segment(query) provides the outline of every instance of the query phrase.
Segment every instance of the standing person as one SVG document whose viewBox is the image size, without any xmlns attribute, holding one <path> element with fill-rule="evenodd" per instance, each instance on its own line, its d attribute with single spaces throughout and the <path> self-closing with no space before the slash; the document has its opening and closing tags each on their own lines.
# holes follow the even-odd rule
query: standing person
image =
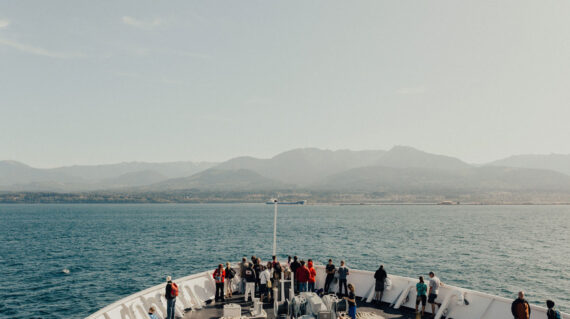
<svg viewBox="0 0 570 319">
<path fill-rule="evenodd" d="M 309 280 L 309 270 L 305 265 L 305 261 L 301 259 L 300 265 L 297 269 L 295 275 L 297 279 L 298 285 L 298 291 L 301 292 L 306 292 L 307 290 L 307 284 Z"/>
<path fill-rule="evenodd" d="M 330 289 L 330 285 L 334 279 L 334 277 L 336 270 L 334 265 L 332 259 L 330 259 L 329 258 L 328 263 L 326 266 L 326 276 L 324 290 L 325 293 L 328 293 Z"/>
<path fill-rule="evenodd" d="M 245 289 L 245 293 L 244 298 L 247 303 L 248 299 L 249 293 L 251 293 L 251 296 L 252 302 L 255 297 L 255 287 L 256 275 L 252 265 L 248 263 L 244 271 L 244 278 L 246 282 Z"/>
<path fill-rule="evenodd" d="M 294 289 L 296 293 L 300 291 L 298 289 L 297 270 L 301 265 L 298 260 L 298 256 L 294 256 L 293 261 L 291 264 L 290 268 L 291 272 L 294 276 Z"/>
<path fill-rule="evenodd" d="M 271 266 L 271 262 L 267 262 L 267 267 L 264 267 L 259 277 L 260 279 L 260 301 L 263 302 L 265 296 L 267 293 L 268 299 L 268 303 L 270 299 L 268 291 L 268 282 L 270 282 L 271 278 L 270 270 Z"/>
<path fill-rule="evenodd" d="M 385 281 L 387 277 L 387 274 L 385 270 L 383 265 L 380 265 L 379 269 L 375 272 L 374 277 L 376 281 L 375 284 L 375 299 L 378 303 L 380 306 L 382 299 L 385 285 Z"/>
<path fill-rule="evenodd" d="M 165 319 L 174 319 L 175 311 L 175 305 L 176 299 L 178 295 L 178 287 L 176 283 L 172 282 L 171 277 L 167 275 L 166 281 L 167 279 L 167 284 L 165 290 L 165 297 L 167 301 L 167 315 Z"/>
<path fill-rule="evenodd" d="M 348 295 L 344 297 L 348 302 L 349 307 L 348 312 L 349 317 L 353 318 L 351 319 L 356 319 L 356 304 L 355 289 L 353 285 L 352 284 L 348 284 L 348 288 L 349 290 L 347 294 Z"/>
<path fill-rule="evenodd" d="M 272 264 L 273 276 L 272 284 L 273 282 L 273 287 L 275 287 L 279 288 L 279 285 L 281 278 L 283 270 L 280 262 L 275 258 L 274 257 L 274 261 Z"/>
<path fill-rule="evenodd" d="M 240 285 L 240 293 L 244 294 L 245 292 L 245 287 L 246 283 L 245 278 L 245 271 L 247 264 L 247 258 L 245 257 L 243 257 L 241 262 L 239 264 Z"/>
<path fill-rule="evenodd" d="M 345 261 L 341 259 L 340 265 L 338 269 L 339 277 L 339 292 L 338 292 L 340 296 L 343 296 L 342 291 L 342 287 L 344 286 L 345 293 L 348 294 L 347 285 L 347 277 L 349 274 L 349 268 L 345 266 Z"/>
<path fill-rule="evenodd" d="M 228 261 L 226 264 L 225 275 L 226 291 L 226 295 L 228 298 L 232 298 L 233 292 L 232 281 L 236 274 L 235 270 L 231 267 L 231 263 Z"/>
<path fill-rule="evenodd" d="M 430 278 L 429 285 L 428 303 L 432 304 L 431 305 L 432 310 L 432 314 L 435 315 L 435 307 L 436 303 L 439 307 L 440 304 L 436 302 L 439 290 L 439 287 L 443 286 L 443 284 L 437 276 L 435 276 L 434 272 L 430 272 L 429 275 Z"/>
<path fill-rule="evenodd" d="M 523 291 L 519 291 L 518 296 L 518 298 L 514 300 L 511 306 L 511 311 L 515 319 L 530 319 L 531 309 L 529 304 L 525 298 L 524 293 Z"/>
<path fill-rule="evenodd" d="M 309 259 L 308 262 L 308 267 L 307 267 L 309 271 L 308 287 L 308 291 L 310 292 L 314 292 L 315 291 L 316 275 L 316 271 L 314 267 L 312 259 Z"/>
<path fill-rule="evenodd" d="M 274 275 L 275 277 L 274 270 L 275 272 L 274 267 L 272 262 L 268 262 L 267 264 L 267 268 L 269 272 L 269 280 L 267 283 L 267 291 L 268 301 L 274 298 L 274 296 L 272 288 L 275 287 L 274 280 Z M 277 262 L 276 265 L 280 266 L 279 262 L 278 264 Z"/>
<path fill-rule="evenodd" d="M 548 309 L 547 312 L 547 319 L 561 319 L 562 317 L 559 311 L 555 310 L 554 308 L 555 304 L 554 301 L 550 300 L 547 300 L 546 303 Z"/>
<path fill-rule="evenodd" d="M 214 271 L 213 276 L 215 283 L 216 290 L 215 295 L 215 302 L 219 301 L 217 300 L 224 301 L 224 289 L 225 271 L 223 267 L 223 264 L 219 264 L 217 269 Z"/>
<path fill-rule="evenodd" d="M 415 310 L 417 314 L 418 312 L 418 307 L 420 302 L 422 303 L 422 307 L 421 316 L 423 316 L 425 312 L 426 301 L 427 297 L 427 285 L 425 284 L 423 276 L 419 276 L 419 281 L 416 285 L 417 298 L 416 299 L 416 306 Z"/>
<path fill-rule="evenodd" d="M 256 258 L 255 260 L 256 260 L 253 267 L 254 270 L 256 275 L 255 285 L 256 297 L 259 293 L 260 278 L 259 277 L 264 268 L 260 258 Z"/>
<path fill-rule="evenodd" d="M 289 268 L 291 267 L 292 259 L 292 258 L 289 254 L 287 262 L 287 267 Z"/>
</svg>

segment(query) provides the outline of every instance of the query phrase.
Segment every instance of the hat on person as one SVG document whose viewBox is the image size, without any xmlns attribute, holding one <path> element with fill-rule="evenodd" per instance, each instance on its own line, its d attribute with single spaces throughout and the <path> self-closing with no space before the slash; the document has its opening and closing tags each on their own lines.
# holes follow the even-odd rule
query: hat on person
<svg viewBox="0 0 570 319">
<path fill-rule="evenodd" d="M 169 281 L 171 281 L 171 276 L 167 276 L 166 279 L 167 283 Z"/>
</svg>

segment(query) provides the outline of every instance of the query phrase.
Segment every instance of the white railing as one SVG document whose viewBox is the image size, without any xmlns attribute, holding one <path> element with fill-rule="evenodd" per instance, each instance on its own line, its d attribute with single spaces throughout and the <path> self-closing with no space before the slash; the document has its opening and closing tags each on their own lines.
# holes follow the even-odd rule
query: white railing
<svg viewBox="0 0 570 319">
<path fill-rule="evenodd" d="M 442 307 L 436 309 L 436 319 L 438 319 L 443 315 L 458 319 L 481 319 L 512 318 L 510 309 L 512 300 L 475 291 L 452 286 L 446 285 L 439 290 L 438 302 L 442 303 Z M 157 310 L 157 314 L 162 318 L 166 317 L 166 300 L 164 296 L 166 282 L 126 297 L 106 307 L 87 317 L 87 319 L 148 319 L 148 309 L 153 305 Z M 207 271 L 174 280 L 179 285 L 179 295 L 176 302 L 176 316 L 182 317 L 186 309 L 199 310 L 204 306 L 206 301 L 214 299 L 215 291 L 215 285 L 212 275 L 213 271 Z M 383 301 L 392 304 L 395 308 L 404 307 L 414 309 L 416 297 L 415 285 L 419 280 L 411 278 L 388 275 L 390 285 L 386 287 L 383 296 Z M 374 293 L 374 284 L 373 271 L 351 270 L 347 281 L 355 286 L 357 296 L 370 301 Z M 323 265 L 316 265 L 317 277 L 316 288 L 323 288 L 326 275 Z M 532 305 L 531 319 L 546 319 L 546 308 Z M 234 278 L 232 287 L 235 292 L 238 288 L 239 274 Z M 330 289 L 334 291 L 338 290 L 338 284 L 333 282 Z M 432 312 L 429 303 L 426 307 L 426 312 Z M 564 317 L 569 318 L 570 314 L 563 314 Z"/>
<path fill-rule="evenodd" d="M 163 283 L 126 297 L 106 307 L 87 317 L 87 319 L 113 319 L 117 318 L 126 319 L 139 319 L 148 318 L 148 310 L 152 305 L 156 308 L 158 316 L 162 318 L 166 318 L 166 306 L 165 289 L 166 283 Z M 182 317 L 186 309 L 190 309 L 197 310 L 202 308 L 207 300 L 214 299 L 215 293 L 215 283 L 212 275 L 214 271 L 207 271 L 174 280 L 177 284 L 179 288 L 179 295 L 175 305 L 177 317 Z M 237 290 L 237 280 L 233 279 L 232 289 Z"/>
<path fill-rule="evenodd" d="M 438 319 L 443 315 L 449 318 L 464 319 L 492 319 L 503 318 L 508 319 L 512 318 L 511 309 L 511 304 L 513 300 L 476 291 L 446 285 L 439 289 L 437 302 L 442 304 L 441 308 L 436 307 L 436 314 L 434 318 Z M 392 304 L 395 308 L 404 307 L 415 309 L 416 293 L 415 284 L 419 281 L 416 279 L 392 275 L 388 275 L 390 285 L 385 288 L 382 301 Z M 374 293 L 375 281 L 373 277 L 374 273 L 370 271 L 351 270 L 347 281 L 355 286 L 357 296 L 364 298 L 370 301 Z M 531 305 L 531 319 L 547 319 L 545 307 Z M 317 267 L 317 282 L 316 286 L 320 288 L 324 287 L 325 277 L 324 266 L 320 265 Z M 331 291 L 338 291 L 338 284 L 331 284 Z M 426 307 L 426 312 L 432 313 L 429 303 Z M 564 314 L 565 319 L 570 315 Z"/>
</svg>

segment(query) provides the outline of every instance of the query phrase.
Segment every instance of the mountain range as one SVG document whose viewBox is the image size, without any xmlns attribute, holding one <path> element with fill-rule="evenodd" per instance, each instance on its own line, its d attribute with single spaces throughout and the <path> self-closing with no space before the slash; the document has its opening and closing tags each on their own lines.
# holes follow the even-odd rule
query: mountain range
<svg viewBox="0 0 570 319">
<path fill-rule="evenodd" d="M 473 165 L 453 157 L 428 153 L 406 146 L 396 146 L 387 151 L 381 150 L 358 151 L 342 150 L 333 151 L 309 148 L 291 150 L 267 159 L 248 157 L 237 157 L 221 163 L 200 162 L 146 163 L 137 162 L 91 166 L 72 166 L 49 169 L 38 169 L 13 161 L 0 161 L 0 190 L 10 192 L 74 192 L 97 191 L 144 192 L 162 192 L 186 190 L 245 191 L 277 191 L 296 190 L 326 192 L 365 193 L 416 194 L 454 196 L 477 193 L 497 193 L 506 192 L 570 194 L 570 155 L 518 155 L 481 165 Z"/>
<path fill-rule="evenodd" d="M 201 162 L 197 163 L 189 162 L 154 163 L 134 162 L 104 165 L 80 165 L 46 169 L 34 168 L 22 163 L 14 161 L 0 161 L 0 190 L 9 191 L 44 191 L 67 192 L 97 190 L 116 189 L 134 187 L 153 184 L 183 176 L 189 176 L 213 167 L 216 163 Z"/>
</svg>

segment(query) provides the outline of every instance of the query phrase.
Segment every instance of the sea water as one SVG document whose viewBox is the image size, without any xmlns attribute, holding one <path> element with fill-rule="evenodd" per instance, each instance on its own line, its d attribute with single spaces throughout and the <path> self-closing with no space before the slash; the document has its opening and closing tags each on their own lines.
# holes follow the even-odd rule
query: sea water
<svg viewBox="0 0 570 319">
<path fill-rule="evenodd" d="M 264 204 L 142 205 L 0 205 L 0 318 L 82 318 L 121 298 L 163 282 L 168 274 L 175 278 L 215 268 L 219 263 L 236 262 L 243 256 L 257 255 L 267 262 L 272 252 L 273 206 Z M 285 261 L 288 254 L 325 264 L 330 257 L 338 265 L 343 258 L 349 267 L 374 271 L 382 262 L 389 274 L 414 277 L 434 271 L 444 283 L 511 298 L 520 290 L 524 290 L 530 302 L 542 305 L 546 299 L 554 299 L 562 310 L 570 310 L 570 206 L 340 206 L 279 206 L 277 249 L 280 261 Z"/>
</svg>

